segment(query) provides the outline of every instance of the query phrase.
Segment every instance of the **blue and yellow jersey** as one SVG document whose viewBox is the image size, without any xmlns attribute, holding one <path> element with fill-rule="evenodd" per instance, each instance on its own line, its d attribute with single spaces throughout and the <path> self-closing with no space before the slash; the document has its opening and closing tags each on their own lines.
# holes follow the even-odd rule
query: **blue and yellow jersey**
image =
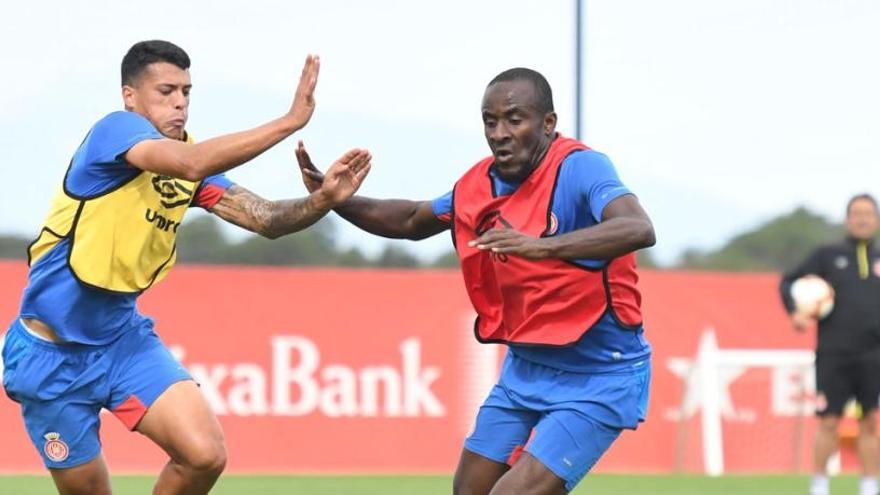
<svg viewBox="0 0 880 495">
<path fill-rule="evenodd" d="M 163 278 L 176 259 L 176 233 L 187 208 L 192 205 L 208 209 L 212 207 L 232 183 L 221 174 L 195 183 L 136 169 L 125 162 L 124 155 L 134 145 L 146 139 L 159 139 L 163 137 L 147 119 L 137 113 L 120 111 L 109 114 L 94 125 L 74 154 L 40 235 L 29 247 L 29 279 L 23 297 L 20 313 L 22 317 L 39 319 L 49 325 L 62 340 L 97 345 L 112 342 L 123 330 L 136 326 L 146 318 L 137 312 L 136 299 L 139 294 Z"/>
<path fill-rule="evenodd" d="M 552 234 L 557 235 L 593 226 L 601 221 L 603 211 L 610 202 L 624 195 L 632 193 L 621 181 L 611 161 L 604 154 L 590 150 L 572 153 L 562 163 L 551 210 L 551 227 L 555 227 Z M 510 345 L 511 352 L 520 357 L 549 367 L 576 372 L 597 372 L 624 369 L 647 359 L 652 351 L 643 334 L 643 328 L 623 328 L 608 311 L 604 316 L 574 345 L 566 347 L 546 347 Z M 452 222 L 452 191 L 432 201 L 434 215 L 443 222 Z M 508 195 L 517 190 L 519 184 L 504 182 L 490 171 L 497 195 Z M 606 264 L 606 260 L 575 260 L 575 262 L 589 268 L 600 268 Z"/>
</svg>

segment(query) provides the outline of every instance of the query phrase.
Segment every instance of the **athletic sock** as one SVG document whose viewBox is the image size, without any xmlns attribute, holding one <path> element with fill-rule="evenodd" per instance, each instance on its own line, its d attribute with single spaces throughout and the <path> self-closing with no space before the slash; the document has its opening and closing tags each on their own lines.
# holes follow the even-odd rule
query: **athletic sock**
<svg viewBox="0 0 880 495">
<path fill-rule="evenodd" d="M 860 481 L 860 488 L 859 495 L 878 495 L 878 483 L 876 478 L 872 477 L 862 477 Z"/>
<path fill-rule="evenodd" d="M 810 486 L 810 495 L 830 495 L 830 482 L 828 476 L 824 475 L 814 475 L 811 481 Z"/>
</svg>

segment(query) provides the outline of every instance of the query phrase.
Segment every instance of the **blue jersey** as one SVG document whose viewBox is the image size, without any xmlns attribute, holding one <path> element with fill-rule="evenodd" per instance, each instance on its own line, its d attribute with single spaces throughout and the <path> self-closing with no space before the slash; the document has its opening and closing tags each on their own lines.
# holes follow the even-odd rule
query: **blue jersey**
<svg viewBox="0 0 880 495">
<path fill-rule="evenodd" d="M 67 262 L 70 245 L 69 239 L 64 239 L 30 267 L 28 285 L 24 292 L 20 312 L 21 317 L 38 319 L 51 326 L 61 340 L 96 345 L 111 342 L 127 329 L 140 327 L 147 318 L 138 312 L 136 306 L 137 294 L 122 294 L 106 292 L 84 286 L 73 276 Z M 94 196 L 109 192 L 141 172 L 125 162 L 124 155 L 134 145 L 146 139 L 159 139 L 163 137 L 147 119 L 133 112 L 118 111 L 108 115 L 95 124 L 74 154 L 64 181 L 65 189 L 76 196 Z M 205 208 L 211 208 L 232 183 L 222 174 L 207 178 L 201 183 L 193 204 Z"/>
<path fill-rule="evenodd" d="M 564 160 L 560 170 L 551 212 L 558 223 L 557 235 L 594 226 L 601 221 L 603 211 L 610 202 L 626 194 L 633 194 L 621 182 L 610 160 L 604 154 L 590 150 L 573 153 Z M 568 371 L 583 372 L 612 371 L 626 369 L 649 358 L 651 350 L 643 335 L 643 327 L 635 330 L 624 328 L 617 324 L 611 314 L 607 313 L 574 345 L 567 347 L 541 347 L 510 345 L 511 352 L 521 358 L 547 366 Z M 452 191 L 432 201 L 434 216 L 444 221 L 451 221 L 452 205 Z M 492 172 L 497 194 L 508 195 L 513 193 L 520 184 L 504 182 Z M 590 268 L 601 268 L 606 264 L 604 260 L 583 259 L 574 261 Z"/>
</svg>

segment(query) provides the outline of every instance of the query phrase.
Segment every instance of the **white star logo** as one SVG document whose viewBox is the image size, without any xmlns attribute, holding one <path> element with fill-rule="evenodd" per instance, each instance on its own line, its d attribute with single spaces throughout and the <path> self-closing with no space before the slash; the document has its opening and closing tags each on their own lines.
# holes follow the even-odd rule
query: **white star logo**
<svg viewBox="0 0 880 495">
<path fill-rule="evenodd" d="M 708 360 L 719 352 L 714 329 L 706 328 L 701 337 L 695 358 L 672 357 L 667 360 L 667 367 L 671 372 L 684 381 L 684 391 L 682 402 L 679 407 L 668 409 L 663 416 L 670 421 L 678 421 L 691 418 L 702 408 L 704 399 L 702 390 L 705 385 L 702 380 L 711 379 L 711 373 L 700 373 L 700 363 L 715 368 L 717 376 L 717 385 L 721 390 L 719 394 L 719 404 L 722 417 L 729 420 L 753 421 L 755 417 L 754 411 L 746 410 L 736 411 L 729 392 L 729 386 L 747 370 L 747 366 L 734 366 L 718 367 L 714 360 Z"/>
<path fill-rule="evenodd" d="M 693 359 L 678 357 L 669 358 L 667 368 L 684 381 L 684 390 L 680 407 L 668 409 L 664 416 L 671 421 L 686 421 L 700 410 L 704 471 L 711 476 L 721 475 L 724 471 L 724 458 L 722 420 L 729 420 L 754 422 L 757 418 L 754 410 L 735 409 L 729 390 L 730 385 L 750 368 L 770 368 L 772 376 L 770 384 L 773 410 L 775 415 L 790 415 L 803 409 L 802 398 L 808 389 L 803 372 L 812 368 L 813 356 L 810 351 L 791 349 L 768 350 L 764 349 L 719 349 L 714 329 L 706 328 L 701 335 L 696 355 Z M 791 380 L 792 376 L 801 377 L 797 383 Z"/>
</svg>

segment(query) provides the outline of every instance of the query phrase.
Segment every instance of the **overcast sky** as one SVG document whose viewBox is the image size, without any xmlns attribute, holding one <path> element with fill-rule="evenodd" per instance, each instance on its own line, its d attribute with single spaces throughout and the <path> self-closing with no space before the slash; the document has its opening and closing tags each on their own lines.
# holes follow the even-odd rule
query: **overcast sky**
<svg viewBox="0 0 880 495">
<path fill-rule="evenodd" d="M 316 1 L 219 1 L 141 3 L 110 1 L 5 3 L 0 18 L 0 148 L 5 152 L 0 178 L 6 186 L 0 204 L 0 231 L 33 236 L 38 230 L 73 151 L 93 123 L 120 106 L 118 65 L 128 46 L 143 39 L 164 38 L 181 45 L 192 57 L 193 92 L 189 128 L 198 139 L 243 129 L 281 115 L 288 108 L 305 53 L 322 55 L 317 113 L 300 136 L 321 166 L 351 147 L 368 147 L 374 155 L 374 169 L 361 191 L 370 196 L 430 199 L 445 193 L 468 167 L 487 154 L 478 108 L 485 84 L 498 72 L 517 65 L 539 69 L 551 82 L 562 133 L 573 134 L 574 0 Z M 658 236 L 657 256 L 669 263 L 686 247 L 714 248 L 735 234 L 803 203 L 837 220 L 849 195 L 864 191 L 878 193 L 880 154 L 880 2 L 863 0 L 585 0 L 585 142 L 610 156 L 625 183 L 637 194 L 654 221 Z M 293 157 L 294 137 L 251 163 L 229 173 L 231 179 L 270 199 L 304 195 Z M 374 252 L 383 242 L 340 223 L 340 242 Z M 408 246 L 426 259 L 448 248 L 448 235 Z"/>
</svg>

